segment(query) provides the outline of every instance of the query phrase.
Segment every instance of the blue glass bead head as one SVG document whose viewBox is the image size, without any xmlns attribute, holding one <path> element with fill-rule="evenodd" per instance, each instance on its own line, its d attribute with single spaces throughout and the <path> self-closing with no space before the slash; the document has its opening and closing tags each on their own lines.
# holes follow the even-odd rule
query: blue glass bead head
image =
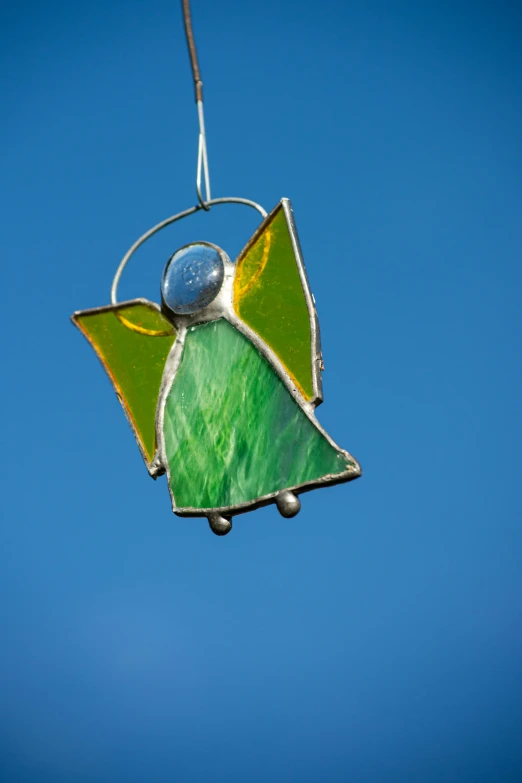
<svg viewBox="0 0 522 783">
<path fill-rule="evenodd" d="M 224 278 L 224 263 L 219 249 L 215 246 L 208 243 L 201 242 L 183 247 L 172 256 L 165 267 L 161 285 L 161 292 L 164 305 L 175 314 L 185 315 L 197 313 L 207 307 L 217 296 L 222 286 Z"/>
</svg>

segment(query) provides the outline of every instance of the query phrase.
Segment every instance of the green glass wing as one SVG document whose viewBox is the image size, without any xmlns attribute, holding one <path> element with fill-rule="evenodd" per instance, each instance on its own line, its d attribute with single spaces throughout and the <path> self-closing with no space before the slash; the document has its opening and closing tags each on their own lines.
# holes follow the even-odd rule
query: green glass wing
<svg viewBox="0 0 522 783">
<path fill-rule="evenodd" d="M 176 336 L 175 328 L 162 314 L 157 305 L 144 299 L 137 299 L 132 301 L 73 313 L 72 320 L 93 347 L 108 375 L 134 432 L 144 460 L 150 466 L 156 450 L 155 416 L 161 382 L 165 363 Z"/>
<path fill-rule="evenodd" d="M 317 318 L 314 304 L 302 260 L 290 202 L 284 198 L 265 220 L 237 259 L 233 299 L 236 313 L 274 352 L 305 399 L 316 404 L 322 400 L 321 387 L 321 359 Z"/>
</svg>

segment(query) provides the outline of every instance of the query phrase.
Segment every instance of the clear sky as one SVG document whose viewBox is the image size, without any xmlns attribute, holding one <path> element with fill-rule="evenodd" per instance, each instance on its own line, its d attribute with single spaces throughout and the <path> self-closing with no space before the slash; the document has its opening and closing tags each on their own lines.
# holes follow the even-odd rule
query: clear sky
<svg viewBox="0 0 522 783">
<path fill-rule="evenodd" d="M 320 420 L 336 440 L 360 460 L 365 475 L 355 483 L 307 494 L 299 517 L 285 521 L 272 506 L 237 519 L 230 537 L 213 537 L 205 521 L 173 517 L 164 480 L 151 482 L 109 383 L 89 346 L 67 320 L 73 310 L 107 304 L 113 272 L 125 249 L 152 224 L 194 203 L 196 116 L 178 2 L 22 2 L 3 4 L 0 22 L 2 82 L 2 270 L 4 293 L 2 512 L 0 547 L 0 771 L 6 783 L 476 783 L 520 781 L 522 775 L 521 368 L 522 14 L 518 2 L 449 2 L 192 0 L 203 77 L 213 194 L 251 197 L 270 210 L 282 196 L 291 198 L 320 319 L 326 368 Z M 255 212 L 241 207 L 220 207 L 164 231 L 135 257 L 122 284 L 121 296 L 158 298 L 160 274 L 169 255 L 186 242 L 206 239 L 235 256 L 259 222 Z"/>
</svg>

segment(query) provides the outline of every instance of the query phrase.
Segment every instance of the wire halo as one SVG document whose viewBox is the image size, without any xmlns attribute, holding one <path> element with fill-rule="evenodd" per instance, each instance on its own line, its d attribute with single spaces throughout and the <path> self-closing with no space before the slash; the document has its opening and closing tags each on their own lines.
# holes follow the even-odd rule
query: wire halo
<svg viewBox="0 0 522 783">
<path fill-rule="evenodd" d="M 118 303 L 117 294 L 118 287 L 122 274 L 130 259 L 139 247 L 147 240 L 155 234 L 167 226 L 181 219 L 204 209 L 208 210 L 212 206 L 229 203 L 235 203 L 249 206 L 257 210 L 262 215 L 263 219 L 267 217 L 267 213 L 262 206 L 251 200 L 237 197 L 221 197 L 223 198 L 212 199 L 206 202 L 195 205 L 164 220 L 154 226 L 142 235 L 129 249 L 123 257 L 118 266 L 112 282 L 110 294 L 111 305 L 115 305 Z"/>
</svg>

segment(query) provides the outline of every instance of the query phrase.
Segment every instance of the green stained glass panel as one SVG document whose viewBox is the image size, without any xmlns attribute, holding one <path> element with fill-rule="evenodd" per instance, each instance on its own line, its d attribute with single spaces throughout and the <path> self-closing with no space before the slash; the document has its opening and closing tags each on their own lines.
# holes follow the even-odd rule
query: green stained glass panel
<svg viewBox="0 0 522 783">
<path fill-rule="evenodd" d="M 238 258 L 234 289 L 234 305 L 239 317 L 264 340 L 282 362 L 306 400 L 314 398 L 313 382 L 310 317 L 284 209 L 280 206 L 263 230 Z"/>
<path fill-rule="evenodd" d="M 224 319 L 188 329 L 181 362 L 166 401 L 164 420 L 164 439 L 172 490 L 177 508 L 211 509 L 251 502 L 271 493 L 342 473 L 355 464 L 334 448 L 297 404 L 281 380 L 251 342 Z"/>
<path fill-rule="evenodd" d="M 75 314 L 72 319 L 92 345 L 110 378 L 119 399 L 133 428 L 145 459 L 149 462 L 153 459 L 156 447 L 155 416 L 160 386 L 165 363 L 176 334 L 174 328 L 152 303 L 141 300 L 98 310 L 84 311 Z"/>
</svg>

